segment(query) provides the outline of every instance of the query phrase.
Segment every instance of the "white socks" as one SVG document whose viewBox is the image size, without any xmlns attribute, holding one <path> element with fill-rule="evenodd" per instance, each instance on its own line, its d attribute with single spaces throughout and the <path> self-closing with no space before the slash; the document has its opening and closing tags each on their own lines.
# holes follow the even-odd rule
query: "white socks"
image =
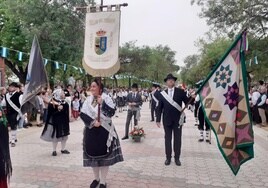
<svg viewBox="0 0 268 188">
<path fill-rule="evenodd" d="M 106 183 L 106 178 L 108 173 L 109 167 L 110 166 L 102 166 L 104 167 L 100 167 L 101 176 L 100 180 L 100 184 L 101 184 L 105 185 Z"/>
<path fill-rule="evenodd" d="M 65 150 L 67 140 L 62 140 L 61 143 L 61 149 L 62 151 Z"/>
<path fill-rule="evenodd" d="M 106 183 L 106 178 L 108 173 L 109 167 L 110 166 L 104 166 L 102 167 L 92 167 L 94 175 L 95 180 L 100 181 L 100 185 L 101 184 L 105 185 Z"/>
<path fill-rule="evenodd" d="M 56 151 L 57 146 L 58 142 L 52 142 L 53 147 L 53 151 Z"/>
<path fill-rule="evenodd" d="M 204 133 L 203 135 L 204 131 L 200 131 L 200 140 L 204 140 Z"/>
<path fill-rule="evenodd" d="M 210 130 L 206 131 L 206 140 L 209 141 L 210 139 Z"/>
<path fill-rule="evenodd" d="M 11 143 L 15 143 L 15 141 L 17 138 L 17 131 L 15 130 L 11 130 L 10 135 L 11 133 Z"/>
<path fill-rule="evenodd" d="M 92 167 L 94 175 L 95 180 L 99 181 L 100 179 L 99 170 L 101 169 L 98 167 Z"/>
</svg>

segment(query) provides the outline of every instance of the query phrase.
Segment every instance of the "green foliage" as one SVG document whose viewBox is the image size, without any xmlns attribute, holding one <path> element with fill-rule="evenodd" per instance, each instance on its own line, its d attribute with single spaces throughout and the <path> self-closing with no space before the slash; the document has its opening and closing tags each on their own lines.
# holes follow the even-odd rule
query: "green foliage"
<svg viewBox="0 0 268 188">
<path fill-rule="evenodd" d="M 249 71 L 254 77 L 253 76 L 253 81 L 263 80 L 268 81 L 268 73 L 267 75 L 268 69 L 268 49 L 267 45 L 268 41 L 268 37 L 261 39 L 255 38 L 251 36 L 249 36 L 249 44 L 250 44 L 249 48 L 249 52 L 246 56 L 246 61 L 248 73 Z M 254 57 L 256 56 L 258 60 L 258 64 L 255 64 L 254 61 Z M 251 59 L 251 65 L 250 67 L 249 62 Z"/>
<path fill-rule="evenodd" d="M 220 61 L 225 52 L 229 47 L 231 43 L 231 41 L 223 38 L 219 38 L 214 41 L 215 42 L 207 43 L 201 40 L 201 44 L 200 48 L 201 54 L 199 55 L 191 55 L 187 57 L 186 57 L 184 61 L 185 65 L 181 70 L 180 75 L 181 81 L 187 84 L 188 85 L 195 85 L 195 83 L 202 79 L 205 79 L 206 77 L 216 64 L 216 63 Z"/>
<path fill-rule="evenodd" d="M 219 1 L 211 0 L 192 0 L 192 4 L 196 4 L 202 7 L 201 14 L 199 15 L 203 18 L 206 18 L 208 25 L 212 26 L 213 29 L 212 32 L 217 34 L 217 36 L 225 36 L 231 38 L 240 33 L 243 28 L 248 28 L 249 38 L 249 53 L 246 54 L 247 70 L 253 77 L 253 81 L 260 80 L 260 79 L 268 81 L 268 77 L 267 73 L 268 69 L 268 56 L 267 54 L 268 50 L 267 46 L 268 38 L 267 30 L 268 32 L 268 16 L 267 12 L 268 6 L 268 0 L 223 0 Z M 218 52 L 220 53 L 222 51 L 213 51 L 206 57 L 218 57 Z M 254 64 L 254 57 L 257 56 L 259 64 Z M 210 70 L 206 63 L 204 66 L 204 70 Z M 250 66 L 248 65 L 251 58 L 252 65 Z M 205 49 L 207 48 L 205 45 L 201 48 Z M 212 62 L 207 61 L 208 64 L 211 64 Z M 248 77 L 250 82 L 251 79 Z"/>
<path fill-rule="evenodd" d="M 34 35 L 37 35 L 43 55 L 46 58 L 59 61 L 69 65 L 80 66 L 82 57 L 84 36 L 84 21 L 85 13 L 81 12 L 75 12 L 74 9 L 77 6 L 84 6 L 90 3 L 94 3 L 93 0 L 26 0 L 2 0 L 0 3 L 0 41 L 1 45 L 26 52 L 30 52 L 31 45 Z M 26 74 L 25 69 L 29 58 L 24 58 L 23 63 L 18 64 L 16 56 L 10 55 L 11 58 L 6 61 L 9 68 L 19 77 L 21 82 L 24 82 Z M 51 80 L 51 82 L 63 76 L 63 68 L 56 70 L 53 64 L 47 69 Z"/>
<path fill-rule="evenodd" d="M 143 46 L 142 47 L 136 46 L 136 41 L 132 41 L 124 44 L 120 49 L 120 56 L 121 66 L 120 70 L 118 74 L 130 75 L 135 76 L 141 79 L 146 79 L 161 83 L 162 83 L 165 76 L 169 73 L 176 73 L 179 69 L 179 67 L 176 63 L 175 56 L 175 52 L 171 50 L 169 46 L 165 46 L 159 45 L 155 47 Z"/>
<path fill-rule="evenodd" d="M 259 36 L 266 37 L 268 28 L 267 26 L 268 20 L 268 16 L 267 12 L 268 6 L 268 1 L 266 0 L 207 0 L 192 0 L 192 4 L 196 4 L 202 7 L 202 12 L 200 16 L 207 19 L 207 23 L 215 29 L 213 30 L 219 33 L 228 33 L 230 37 L 232 37 L 240 32 L 244 28 L 249 28 L 255 36 Z"/>
</svg>

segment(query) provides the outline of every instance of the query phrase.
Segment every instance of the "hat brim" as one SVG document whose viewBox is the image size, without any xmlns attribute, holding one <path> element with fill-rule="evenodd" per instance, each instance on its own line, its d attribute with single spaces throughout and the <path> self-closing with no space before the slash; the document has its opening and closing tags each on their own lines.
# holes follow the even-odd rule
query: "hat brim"
<svg viewBox="0 0 268 188">
<path fill-rule="evenodd" d="M 175 77 L 168 77 L 164 79 L 164 82 L 166 82 L 166 81 L 171 79 L 175 81 L 178 79 Z"/>
</svg>

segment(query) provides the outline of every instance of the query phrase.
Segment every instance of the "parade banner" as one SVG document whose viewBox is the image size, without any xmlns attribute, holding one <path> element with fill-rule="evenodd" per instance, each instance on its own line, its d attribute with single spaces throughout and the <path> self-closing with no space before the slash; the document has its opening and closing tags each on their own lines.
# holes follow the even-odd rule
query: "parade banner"
<svg viewBox="0 0 268 188">
<path fill-rule="evenodd" d="M 254 157 L 254 149 L 253 151 L 254 137 L 248 101 L 247 80 L 247 75 L 245 63 L 245 54 L 244 50 L 245 46 L 246 34 L 244 31 L 236 40 L 221 60 L 203 83 L 198 92 L 200 96 L 203 109 L 206 115 L 206 118 L 216 137 L 218 146 L 224 158 L 235 175 L 237 174 L 242 164 Z"/>
<path fill-rule="evenodd" d="M 32 45 L 29 62 L 27 69 L 27 73 L 26 80 L 25 89 L 22 98 L 21 105 L 21 109 L 22 113 L 26 112 L 28 107 L 27 102 L 32 102 L 30 103 L 35 104 L 34 98 L 38 93 L 42 91 L 42 88 L 47 87 L 48 81 L 47 75 L 43 61 L 41 50 L 36 36 L 35 35 Z"/>
<path fill-rule="evenodd" d="M 120 21 L 120 11 L 114 11 L 110 12 L 88 12 L 86 17 L 85 41 L 83 62 L 83 66 L 87 73 L 93 76 L 103 77 L 107 77 L 112 75 L 118 71 L 120 67 L 120 62 L 118 61 L 119 45 Z"/>
</svg>

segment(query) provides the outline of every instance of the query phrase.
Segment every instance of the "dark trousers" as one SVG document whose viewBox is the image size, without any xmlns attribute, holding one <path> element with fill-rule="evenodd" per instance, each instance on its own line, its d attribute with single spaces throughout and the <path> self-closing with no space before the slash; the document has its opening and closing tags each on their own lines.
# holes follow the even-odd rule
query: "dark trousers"
<svg viewBox="0 0 268 188">
<path fill-rule="evenodd" d="M 136 126 L 138 123 L 136 118 L 137 112 L 137 111 L 128 110 L 127 113 L 127 118 L 125 128 L 125 136 L 127 137 L 129 133 L 129 126 L 133 116 L 134 116 L 134 125 Z"/>
<path fill-rule="evenodd" d="M 44 110 L 43 118 L 43 122 L 46 123 L 48 110 L 46 107 Z"/>
<path fill-rule="evenodd" d="M 200 107 L 198 111 L 198 118 L 199 122 L 198 129 L 202 131 L 204 131 L 204 126 L 205 124 L 205 129 L 206 131 L 210 130 L 210 126 L 209 125 L 205 119 L 204 113 L 201 107 Z"/>
<path fill-rule="evenodd" d="M 198 112 L 200 103 L 199 105 L 199 103 L 195 103 L 194 116 L 196 119 L 198 116 Z"/>
<path fill-rule="evenodd" d="M 175 155 L 175 159 L 179 159 L 180 158 L 181 150 L 182 128 L 183 127 L 179 128 L 178 124 L 175 124 L 171 126 L 165 126 L 164 124 L 165 138 L 165 149 L 166 157 L 167 159 L 171 159 L 172 155 L 172 131 L 173 133 L 173 147 Z"/>
<path fill-rule="evenodd" d="M 155 115 L 155 110 L 156 106 L 155 105 L 151 105 L 151 120 L 154 121 Z"/>
<path fill-rule="evenodd" d="M 12 114 L 7 114 L 6 116 L 9 126 L 10 124 L 11 130 L 17 130 L 18 122 L 17 117 L 18 113 L 14 113 Z"/>
<path fill-rule="evenodd" d="M 252 109 L 252 118 L 254 122 L 258 124 L 261 123 L 261 119 L 259 114 L 258 107 L 257 105 L 254 105 Z"/>
</svg>

